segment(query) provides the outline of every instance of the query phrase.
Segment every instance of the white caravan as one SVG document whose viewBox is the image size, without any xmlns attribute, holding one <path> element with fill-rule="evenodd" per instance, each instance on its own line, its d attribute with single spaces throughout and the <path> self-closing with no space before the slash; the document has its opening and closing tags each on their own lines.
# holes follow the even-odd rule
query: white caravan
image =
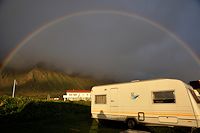
<svg viewBox="0 0 200 133">
<path fill-rule="evenodd" d="M 92 118 L 99 119 L 122 121 L 127 122 L 128 128 L 133 128 L 136 124 L 141 123 L 148 125 L 178 126 L 196 127 L 200 127 L 200 100 L 193 88 L 187 84 L 179 80 L 173 79 L 158 79 L 154 80 L 134 81 L 127 83 L 123 83 L 107 85 L 97 86 L 93 87 L 91 93 L 91 110 Z"/>
</svg>

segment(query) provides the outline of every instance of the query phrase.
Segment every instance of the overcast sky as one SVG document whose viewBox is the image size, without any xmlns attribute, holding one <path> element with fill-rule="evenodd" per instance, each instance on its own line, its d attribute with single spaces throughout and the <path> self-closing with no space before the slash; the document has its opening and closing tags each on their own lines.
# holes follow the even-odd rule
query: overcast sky
<svg viewBox="0 0 200 133">
<path fill-rule="evenodd" d="M 17 68 L 25 68 L 28 66 L 32 66 L 40 62 L 69 73 L 75 72 L 100 78 L 109 78 L 123 81 L 127 81 L 139 79 L 162 78 L 176 78 L 187 81 L 200 79 L 200 67 L 199 62 L 192 57 L 190 52 L 182 46 L 190 47 L 196 57 L 200 58 L 200 25 L 200 2 L 197 0 L 170 0 L 166 1 L 160 0 L 154 0 L 150 1 L 142 0 L 83 0 L 78 1 L 70 0 L 61 0 L 57 1 L 53 0 L 20 0 L 16 1 L 10 0 L 0 0 L 0 9 L 0 62 L 3 62 L 7 55 L 28 36 L 47 24 L 58 21 L 45 28 L 29 39 L 22 48 L 17 51 L 8 65 Z M 179 40 L 185 41 L 182 45 Z M 177 36 L 179 39 L 176 39 L 173 35 Z M 163 27 L 161 30 L 159 27 Z"/>
</svg>

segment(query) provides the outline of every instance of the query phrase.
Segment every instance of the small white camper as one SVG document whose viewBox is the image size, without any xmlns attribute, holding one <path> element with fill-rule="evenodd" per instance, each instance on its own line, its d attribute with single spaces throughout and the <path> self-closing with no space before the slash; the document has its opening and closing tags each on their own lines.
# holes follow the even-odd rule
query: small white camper
<svg viewBox="0 0 200 133">
<path fill-rule="evenodd" d="M 133 128 L 136 124 L 141 123 L 148 125 L 178 126 L 196 127 L 200 127 L 200 100 L 193 88 L 187 84 L 179 80 L 173 79 L 158 79 L 154 80 L 134 81 L 132 82 L 107 85 L 97 86 L 93 87 L 91 93 L 91 110 L 92 118 L 99 119 L 111 120 L 122 121 L 127 122 L 128 127 Z"/>
</svg>

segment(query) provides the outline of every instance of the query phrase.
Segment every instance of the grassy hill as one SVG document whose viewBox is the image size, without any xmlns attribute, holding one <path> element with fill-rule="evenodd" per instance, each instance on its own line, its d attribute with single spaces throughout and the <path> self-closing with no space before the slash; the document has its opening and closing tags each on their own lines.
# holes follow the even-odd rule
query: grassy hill
<svg viewBox="0 0 200 133">
<path fill-rule="evenodd" d="M 0 77 L 0 95 L 11 95 L 12 93 L 13 82 L 15 78 L 17 80 L 16 91 L 15 95 L 19 96 L 23 96 L 42 97 L 46 97 L 48 93 L 52 96 L 62 96 L 63 93 L 64 95 L 64 90 L 71 89 L 91 89 L 92 87 L 93 86 L 103 84 L 103 82 L 98 81 L 94 79 L 85 77 L 68 75 L 63 73 L 44 69 L 40 68 L 34 68 L 28 71 L 24 71 L 18 72 L 20 71 L 6 70 L 1 72 Z"/>
</svg>

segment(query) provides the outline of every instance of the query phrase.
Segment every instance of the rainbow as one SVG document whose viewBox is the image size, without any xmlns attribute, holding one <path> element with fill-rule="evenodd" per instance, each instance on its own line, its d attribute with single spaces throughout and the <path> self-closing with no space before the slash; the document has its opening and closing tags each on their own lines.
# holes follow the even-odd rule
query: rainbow
<svg viewBox="0 0 200 133">
<path fill-rule="evenodd" d="M 171 37 L 177 41 L 179 45 L 185 49 L 191 56 L 200 68 L 200 60 L 193 50 L 190 48 L 188 44 L 187 44 L 176 35 L 164 27 L 157 23 L 140 15 L 133 13 L 119 11 L 109 10 L 92 10 L 90 11 L 86 11 L 78 12 L 62 16 L 50 22 L 45 24 L 38 28 L 34 31 L 29 34 L 13 49 L 4 60 L 2 65 L 1 70 L 3 70 L 4 69 L 15 54 L 29 41 L 43 31 L 56 24 L 62 21 L 69 19 L 73 17 L 85 15 L 96 14 L 113 14 L 125 16 L 138 19 L 144 21 L 149 24 L 168 34 Z"/>
</svg>

